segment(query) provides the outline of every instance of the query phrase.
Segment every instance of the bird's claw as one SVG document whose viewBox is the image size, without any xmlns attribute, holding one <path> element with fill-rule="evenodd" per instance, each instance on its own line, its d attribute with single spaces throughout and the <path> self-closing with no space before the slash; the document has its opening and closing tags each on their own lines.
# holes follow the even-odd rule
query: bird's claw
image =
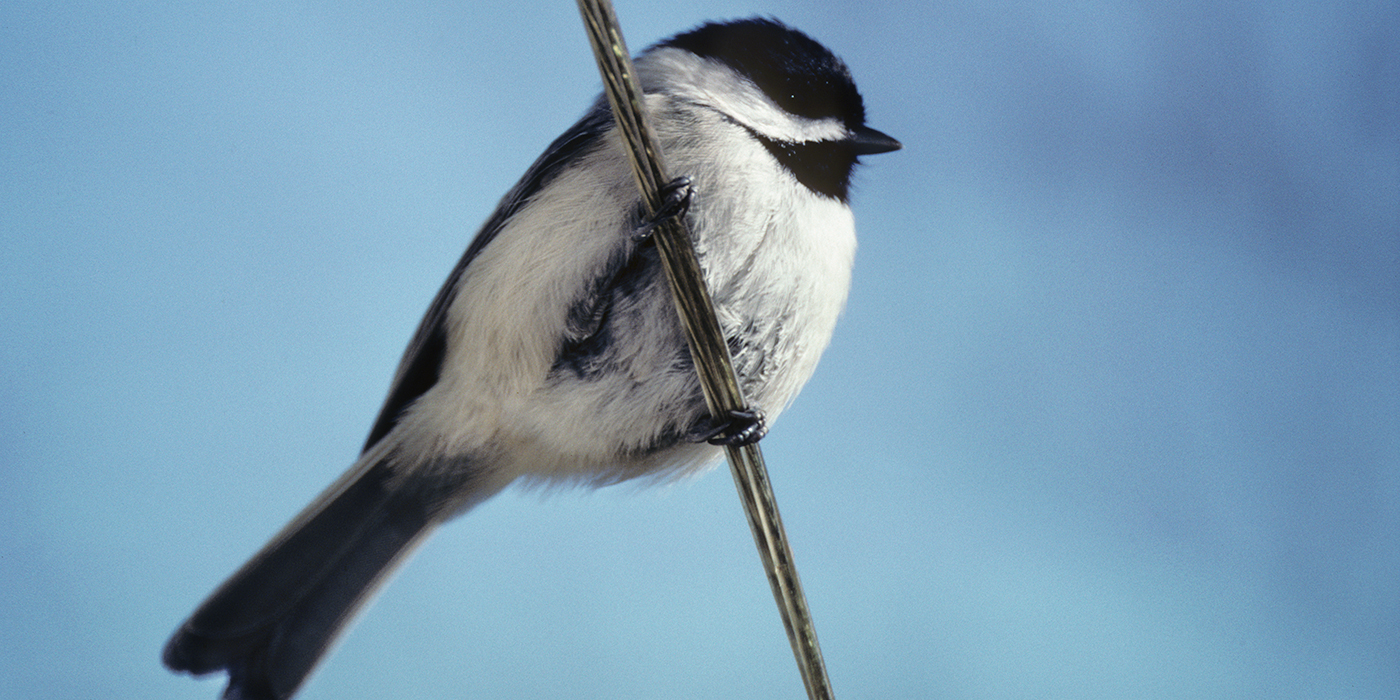
<svg viewBox="0 0 1400 700">
<path fill-rule="evenodd" d="M 634 232 L 634 238 L 638 241 L 643 241 L 651 237 L 657 228 L 669 220 L 684 216 L 688 211 L 693 198 L 694 190 L 690 177 L 680 176 L 662 186 L 660 191 L 661 203 L 656 212 L 644 218 L 641 224 Z"/>
<path fill-rule="evenodd" d="M 716 446 L 742 446 L 754 443 L 766 435 L 768 429 L 765 416 L 761 410 L 751 408 L 732 410 L 723 418 L 709 417 L 706 425 L 698 426 L 692 434 L 693 441 L 698 442 L 702 441 Z"/>
</svg>

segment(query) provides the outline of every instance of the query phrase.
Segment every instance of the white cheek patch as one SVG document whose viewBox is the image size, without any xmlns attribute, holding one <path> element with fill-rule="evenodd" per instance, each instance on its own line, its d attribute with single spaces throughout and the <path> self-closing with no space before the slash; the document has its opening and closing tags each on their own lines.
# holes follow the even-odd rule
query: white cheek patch
<svg viewBox="0 0 1400 700">
<path fill-rule="evenodd" d="M 681 49 L 666 47 L 649 52 L 637 61 L 638 74 L 644 90 L 666 93 L 678 99 L 715 110 L 738 123 L 769 139 L 791 143 L 844 140 L 851 136 L 843 123 L 834 118 L 812 119 L 790 114 L 776 104 L 754 84 L 720 62 L 701 58 Z"/>
</svg>

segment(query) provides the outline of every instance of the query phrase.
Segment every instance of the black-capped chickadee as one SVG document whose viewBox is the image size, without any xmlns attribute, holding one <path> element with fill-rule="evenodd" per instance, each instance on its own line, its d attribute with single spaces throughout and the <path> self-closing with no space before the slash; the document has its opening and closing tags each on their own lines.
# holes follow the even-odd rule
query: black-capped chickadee
<svg viewBox="0 0 1400 700">
<path fill-rule="evenodd" d="M 410 343 L 359 460 L 202 604 L 174 635 L 163 652 L 167 667 L 199 675 L 225 669 L 230 677 L 225 699 L 289 698 L 388 572 L 436 527 L 517 481 L 604 485 L 641 477 L 660 479 L 694 471 L 720 456 L 715 444 L 756 440 L 764 426 L 753 414 L 713 417 L 707 410 L 657 251 L 607 103 L 600 98 L 586 116 L 554 142 L 499 204 L 442 287 Z M 788 404 L 814 371 L 846 299 L 855 245 L 848 190 L 857 157 L 900 149 L 898 141 L 866 126 L 863 102 L 844 63 L 812 38 L 769 18 L 706 24 L 648 48 L 635 62 L 650 119 L 671 171 L 684 176 L 672 190 L 687 221 L 748 402 L 772 419 Z"/>
</svg>

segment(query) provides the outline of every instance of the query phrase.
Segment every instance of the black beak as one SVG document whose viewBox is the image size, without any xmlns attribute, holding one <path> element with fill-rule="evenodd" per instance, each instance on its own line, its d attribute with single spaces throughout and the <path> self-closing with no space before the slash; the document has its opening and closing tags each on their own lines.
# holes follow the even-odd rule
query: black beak
<svg viewBox="0 0 1400 700">
<path fill-rule="evenodd" d="M 902 148 L 902 144 L 897 140 L 877 130 L 863 126 L 854 129 L 848 142 L 853 145 L 857 155 L 871 155 L 895 151 Z"/>
</svg>

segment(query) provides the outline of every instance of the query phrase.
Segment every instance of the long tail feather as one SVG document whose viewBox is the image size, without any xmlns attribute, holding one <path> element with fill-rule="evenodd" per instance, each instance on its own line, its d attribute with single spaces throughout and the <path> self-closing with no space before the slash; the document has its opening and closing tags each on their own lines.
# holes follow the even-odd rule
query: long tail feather
<svg viewBox="0 0 1400 700">
<path fill-rule="evenodd" d="M 284 700 L 295 692 L 343 628 L 388 574 L 432 528 L 433 521 L 422 499 L 397 494 L 386 487 L 390 469 L 381 463 L 369 467 L 346 483 L 333 487 L 206 600 L 172 637 L 164 650 L 164 663 L 173 670 L 201 674 L 227 669 L 231 680 L 224 696 L 228 700 Z"/>
</svg>

